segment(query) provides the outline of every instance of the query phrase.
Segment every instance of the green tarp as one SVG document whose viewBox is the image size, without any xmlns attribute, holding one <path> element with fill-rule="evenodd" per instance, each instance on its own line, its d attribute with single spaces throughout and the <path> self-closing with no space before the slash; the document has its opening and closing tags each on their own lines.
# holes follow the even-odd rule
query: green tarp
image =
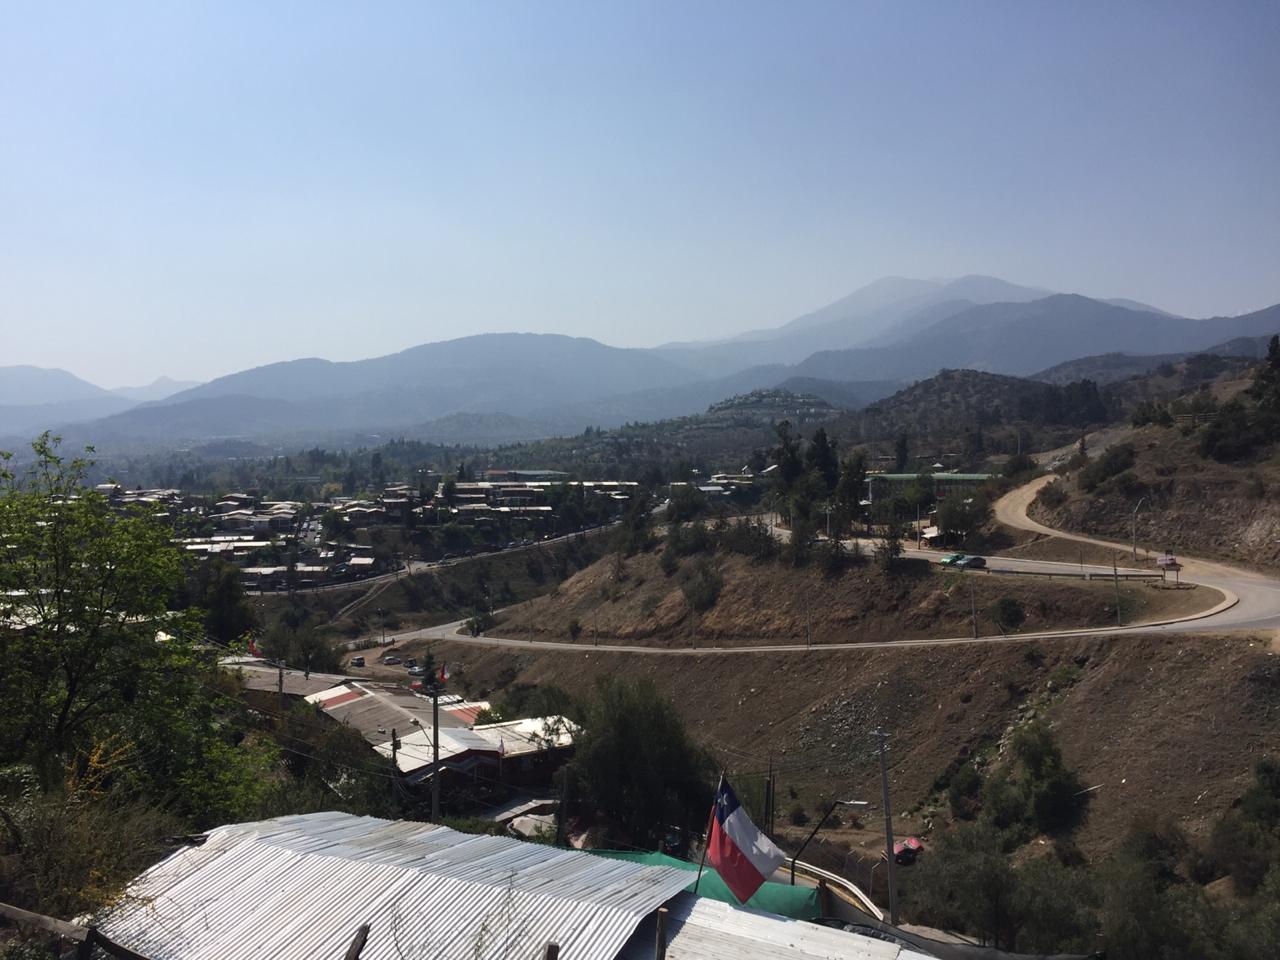
<svg viewBox="0 0 1280 960">
<path fill-rule="evenodd" d="M 812 919 L 821 916 L 817 888 L 766 881 L 745 905 L 746 907 L 796 919 Z M 649 853 L 609 850 L 588 850 L 591 854 L 654 866 L 673 867 L 686 870 L 694 875 L 685 889 L 692 892 L 699 865 L 656 852 Z M 738 900 L 710 865 L 704 868 L 698 888 L 698 895 L 738 905 Z"/>
</svg>

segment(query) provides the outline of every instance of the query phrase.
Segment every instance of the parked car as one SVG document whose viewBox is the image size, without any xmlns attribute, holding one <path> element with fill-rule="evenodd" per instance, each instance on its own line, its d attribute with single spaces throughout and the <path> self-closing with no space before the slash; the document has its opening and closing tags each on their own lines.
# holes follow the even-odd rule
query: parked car
<svg viewBox="0 0 1280 960">
<path fill-rule="evenodd" d="M 353 657 L 350 662 L 351 667 L 365 668 L 365 657 L 361 655 Z"/>
<path fill-rule="evenodd" d="M 391 656 L 387 656 L 383 658 L 383 663 L 386 665 L 400 665 L 403 661 L 398 657 L 393 655 Z"/>
<path fill-rule="evenodd" d="M 426 668 L 423 666 L 415 666 L 410 667 L 408 670 L 408 675 L 416 677 L 423 677 L 426 673 Z"/>
<path fill-rule="evenodd" d="M 986 565 L 986 559 L 980 556 L 967 556 L 960 560 L 955 565 L 963 568 L 984 568 Z"/>
<path fill-rule="evenodd" d="M 405 665 L 410 668 L 417 666 L 416 658 L 411 657 L 404 660 Z"/>
<path fill-rule="evenodd" d="M 918 837 L 910 836 L 894 845 L 895 862 L 901 865 L 910 865 L 915 863 L 918 857 L 923 851 L 923 844 Z"/>
<path fill-rule="evenodd" d="M 943 565 L 952 566 L 957 565 L 962 561 L 966 559 L 965 553 L 954 553 L 938 559 L 938 564 Z"/>
</svg>

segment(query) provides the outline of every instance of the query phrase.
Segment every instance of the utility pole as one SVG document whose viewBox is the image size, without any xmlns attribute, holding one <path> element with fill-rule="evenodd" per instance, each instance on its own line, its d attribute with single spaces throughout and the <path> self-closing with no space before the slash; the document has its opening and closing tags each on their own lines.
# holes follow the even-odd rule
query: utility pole
<svg viewBox="0 0 1280 960">
<path fill-rule="evenodd" d="M 278 673 L 278 691 L 279 709 L 281 713 L 285 712 L 284 677 L 284 669 L 285 665 L 283 659 L 277 661 Z"/>
<path fill-rule="evenodd" d="M 966 570 L 966 578 L 969 584 L 969 589 L 971 600 L 971 618 L 972 636 L 975 640 L 978 636 L 978 632 L 976 618 L 976 602 L 973 584 L 970 573 Z"/>
<path fill-rule="evenodd" d="M 1142 505 L 1147 499 L 1144 497 L 1139 500 L 1132 513 L 1132 522 L 1131 526 L 1132 542 L 1131 546 L 1132 552 L 1132 558 L 1137 561 L 1136 546 L 1136 521 L 1138 512 Z"/>
<path fill-rule="evenodd" d="M 871 734 L 879 740 L 879 759 L 881 772 L 886 844 L 885 849 L 891 925 L 897 926 L 898 922 L 894 841 L 886 756 L 886 743 L 889 736 L 887 732 L 877 729 Z"/>
<path fill-rule="evenodd" d="M 570 768 L 566 765 L 561 768 L 562 780 L 560 801 L 556 813 L 556 836 L 555 845 L 560 848 L 566 844 L 566 827 L 567 805 L 570 787 Z"/>
<path fill-rule="evenodd" d="M 769 754 L 769 776 L 768 780 L 764 782 L 764 822 L 769 824 L 769 837 L 773 837 L 773 754 Z"/>
<path fill-rule="evenodd" d="M 439 731 L 438 714 L 439 680 L 432 683 L 432 698 L 433 708 L 432 712 L 433 726 L 432 744 L 433 748 L 433 769 L 431 789 L 431 816 L 432 822 L 439 822 L 440 816 L 440 781 L 441 773 L 439 763 L 439 742 L 438 737 Z"/>
<path fill-rule="evenodd" d="M 1118 571 L 1115 559 L 1113 554 L 1113 578 L 1115 587 L 1116 603 L 1116 618 L 1117 626 L 1122 625 L 1121 610 L 1121 597 L 1119 584 Z"/>
</svg>

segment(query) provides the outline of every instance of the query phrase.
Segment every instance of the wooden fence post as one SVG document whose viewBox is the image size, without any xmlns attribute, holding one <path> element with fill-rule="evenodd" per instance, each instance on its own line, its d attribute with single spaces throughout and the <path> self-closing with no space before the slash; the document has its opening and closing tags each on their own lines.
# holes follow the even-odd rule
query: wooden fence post
<svg viewBox="0 0 1280 960">
<path fill-rule="evenodd" d="M 655 960 L 665 960 L 667 945 L 667 925 L 669 913 L 668 908 L 662 907 L 657 909 L 656 921 Z"/>
<path fill-rule="evenodd" d="M 359 928 L 354 938 L 348 948 L 344 956 L 344 960 L 358 960 L 365 944 L 370 931 L 370 924 L 363 924 Z"/>
</svg>

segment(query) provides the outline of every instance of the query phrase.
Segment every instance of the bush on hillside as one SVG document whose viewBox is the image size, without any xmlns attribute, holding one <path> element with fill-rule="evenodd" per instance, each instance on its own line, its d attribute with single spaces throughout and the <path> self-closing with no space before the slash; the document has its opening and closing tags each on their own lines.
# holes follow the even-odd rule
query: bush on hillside
<svg viewBox="0 0 1280 960">
<path fill-rule="evenodd" d="M 770 532 L 766 523 L 761 518 L 754 518 L 727 524 L 719 534 L 719 545 L 721 549 L 749 557 L 757 562 L 770 560 L 777 556 L 779 550 L 778 541 Z"/>
<path fill-rule="evenodd" d="M 1132 444 L 1121 444 L 1109 448 L 1098 458 L 1090 462 L 1081 469 L 1079 477 L 1081 488 L 1087 492 L 1092 492 L 1104 481 L 1132 467 L 1135 461 L 1135 452 Z"/>
<path fill-rule="evenodd" d="M 1265 757 L 1256 764 L 1254 781 L 1241 797 L 1237 805 L 1215 825 L 1211 839 L 1211 856 L 1223 872 L 1229 873 L 1237 890 L 1245 895 L 1257 892 L 1272 867 L 1280 863 L 1280 762 Z"/>
<path fill-rule="evenodd" d="M 1246 459 L 1273 439 L 1273 435 L 1264 419 L 1254 414 L 1238 400 L 1232 400 L 1222 406 L 1216 419 L 1205 426 L 1199 441 L 1199 453 L 1220 462 L 1232 462 Z"/>
<path fill-rule="evenodd" d="M 669 577 L 675 574 L 678 570 L 680 566 L 679 554 L 672 547 L 669 541 L 659 557 L 659 566 L 663 573 Z"/>
<path fill-rule="evenodd" d="M 965 820 L 974 819 L 980 808 L 982 777 L 971 764 L 966 763 L 953 776 L 947 788 L 948 803 L 953 817 Z"/>
<path fill-rule="evenodd" d="M 992 618 L 1002 631 L 1015 630 L 1025 622 L 1026 614 L 1021 602 L 1014 598 L 1008 597 L 1000 597 L 992 606 L 990 612 Z"/>
<path fill-rule="evenodd" d="M 699 558 L 688 572 L 681 584 L 682 593 L 690 608 L 698 612 L 704 612 L 714 606 L 723 587 L 723 578 L 705 558 Z"/>
<path fill-rule="evenodd" d="M 1033 473 L 1037 470 L 1038 466 L 1032 457 L 1025 453 L 1017 453 L 1007 461 L 1002 471 L 1003 476 L 1007 478 L 1013 478 Z"/>
<path fill-rule="evenodd" d="M 1036 497 L 1036 502 L 1049 509 L 1054 509 L 1064 504 L 1068 498 L 1064 485 L 1057 481 L 1053 481 L 1041 488 Z"/>
</svg>

